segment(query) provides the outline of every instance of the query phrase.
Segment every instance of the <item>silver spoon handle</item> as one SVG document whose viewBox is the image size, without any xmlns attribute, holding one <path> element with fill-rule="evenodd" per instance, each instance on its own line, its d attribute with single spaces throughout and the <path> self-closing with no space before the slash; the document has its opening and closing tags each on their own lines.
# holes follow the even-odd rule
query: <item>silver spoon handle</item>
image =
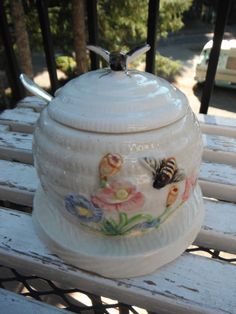
<svg viewBox="0 0 236 314">
<path fill-rule="evenodd" d="M 19 78 L 20 78 L 21 81 L 25 88 L 33 94 L 41 98 L 47 102 L 49 102 L 54 98 L 50 94 L 45 91 L 39 86 L 30 79 L 27 75 L 23 74 L 21 74 Z"/>
</svg>

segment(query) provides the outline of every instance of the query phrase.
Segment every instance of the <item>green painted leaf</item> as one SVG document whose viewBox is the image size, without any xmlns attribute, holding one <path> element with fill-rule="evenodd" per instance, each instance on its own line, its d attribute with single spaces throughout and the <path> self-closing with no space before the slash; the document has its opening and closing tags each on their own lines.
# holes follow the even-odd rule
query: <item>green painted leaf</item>
<svg viewBox="0 0 236 314">
<path fill-rule="evenodd" d="M 119 213 L 119 223 L 118 227 L 119 231 L 121 231 L 123 227 L 127 225 L 128 221 L 128 217 L 126 213 Z"/>
</svg>

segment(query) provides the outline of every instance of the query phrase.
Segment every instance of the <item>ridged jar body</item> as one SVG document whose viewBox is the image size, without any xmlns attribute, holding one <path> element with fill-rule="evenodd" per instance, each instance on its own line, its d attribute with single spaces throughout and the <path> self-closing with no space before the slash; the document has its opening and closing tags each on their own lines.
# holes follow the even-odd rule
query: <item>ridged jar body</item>
<svg viewBox="0 0 236 314">
<path fill-rule="evenodd" d="M 80 99 L 73 99 L 73 93 L 69 96 L 65 87 L 63 92 L 59 91 L 56 97 L 42 113 L 35 130 L 33 147 L 35 163 L 42 187 L 50 201 L 50 205 L 57 209 L 59 214 L 71 223 L 72 228 L 82 228 L 86 231 L 108 236 L 125 236 L 140 235 L 158 228 L 165 223 L 166 219 L 190 198 L 195 188 L 202 155 L 202 141 L 198 123 L 183 94 L 166 83 L 167 87 L 163 87 L 163 80 L 138 72 L 131 73 L 131 78 L 124 73 L 116 75 L 109 74 L 101 76 L 103 72 L 96 71 L 85 79 L 91 79 L 90 86 L 86 87 L 86 83 L 82 78 L 78 85 L 78 93 Z M 68 88 L 76 90 L 77 82 L 72 82 Z M 174 107 L 168 107 L 171 100 Z M 103 91 L 98 84 L 103 84 Z M 94 86 L 95 79 L 99 82 Z M 171 112 L 176 107 L 176 113 Z M 169 103 L 165 106 L 168 99 Z"/>
</svg>

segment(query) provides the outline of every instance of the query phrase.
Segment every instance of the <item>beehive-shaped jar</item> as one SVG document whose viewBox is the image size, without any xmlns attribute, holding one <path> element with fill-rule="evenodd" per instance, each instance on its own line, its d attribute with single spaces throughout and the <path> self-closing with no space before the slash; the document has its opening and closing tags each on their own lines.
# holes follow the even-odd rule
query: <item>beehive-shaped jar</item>
<svg viewBox="0 0 236 314">
<path fill-rule="evenodd" d="M 129 277 L 141 275 L 151 272 L 179 256 L 195 238 L 200 229 L 203 218 L 203 209 L 201 192 L 197 182 L 202 152 L 202 143 L 199 125 L 184 94 L 166 81 L 151 74 L 134 70 L 128 72 L 107 70 L 103 69 L 89 72 L 71 81 L 58 91 L 52 101 L 42 112 L 35 130 L 33 147 L 35 164 L 41 183 L 35 196 L 33 219 L 39 235 L 47 244 L 51 250 L 68 262 L 81 268 L 109 277 Z"/>
</svg>

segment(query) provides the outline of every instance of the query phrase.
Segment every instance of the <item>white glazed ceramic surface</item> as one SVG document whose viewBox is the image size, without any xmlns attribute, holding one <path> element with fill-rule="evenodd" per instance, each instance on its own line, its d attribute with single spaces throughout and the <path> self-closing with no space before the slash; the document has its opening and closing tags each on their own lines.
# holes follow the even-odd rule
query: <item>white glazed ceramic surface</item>
<svg viewBox="0 0 236 314">
<path fill-rule="evenodd" d="M 123 71 L 114 72 L 107 69 L 92 71 L 72 80 L 56 93 L 56 98 L 52 100 L 48 109 L 49 116 L 54 120 L 67 126 L 82 130 L 107 133 L 126 133 L 137 132 L 155 129 L 165 126 L 177 120 L 186 114 L 188 107 L 188 102 L 184 94 L 164 80 L 148 73 L 136 71 L 131 71 L 127 74 Z"/>
<path fill-rule="evenodd" d="M 40 237 L 48 246 L 53 252 L 57 254 L 69 263 L 80 268 L 108 277 L 115 278 L 122 278 L 140 276 L 154 271 L 165 264 L 170 262 L 181 254 L 196 237 L 201 227 L 204 214 L 203 202 L 200 187 L 197 185 L 191 197 L 180 207 L 169 218 L 160 228 L 144 234 L 140 237 L 118 237 L 96 236 L 92 233 L 79 228 L 72 228 L 71 223 L 58 214 L 56 208 L 51 205 L 47 197 L 40 187 L 37 191 L 34 202 L 33 222 Z"/>
<path fill-rule="evenodd" d="M 56 93 L 56 96 L 42 113 L 35 129 L 33 146 L 35 162 L 42 188 L 37 199 L 47 199 L 48 210 L 41 211 L 38 200 L 35 204 L 34 213 L 36 223 L 53 242 L 52 247 L 59 246 L 61 253 L 66 242 L 76 242 L 76 235 L 80 237 L 86 234 L 95 239 L 100 236 L 102 240 L 122 242 L 126 238 L 124 247 L 117 256 L 136 255 L 135 250 L 129 251 L 129 241 L 135 241 L 139 251 L 147 256 L 145 240 L 150 232 L 153 243 L 153 239 L 167 230 L 166 236 L 169 241 L 163 240 L 166 247 L 173 246 L 176 239 L 176 250 L 162 259 L 161 265 L 177 256 L 190 244 L 200 227 L 200 221 L 203 215 L 200 192 L 195 192 L 202 152 L 202 141 L 198 123 L 188 104 L 186 97 L 178 90 L 165 81 L 150 74 L 136 71 L 122 72 L 115 72 L 107 70 L 99 70 L 85 74 L 70 82 Z M 82 249 L 79 244 L 72 255 L 68 252 L 59 254 L 74 264 L 77 253 L 80 262 L 84 252 L 76 252 Z M 155 258 L 160 255 L 160 247 L 153 247 L 152 266 L 143 271 L 146 272 L 155 267 Z M 98 268 L 102 265 L 89 268 L 104 275 L 111 276 L 112 269 L 107 273 Z M 178 235 L 169 236 L 171 228 L 176 222 L 178 226 Z M 53 213 L 55 224 L 46 220 L 40 215 L 48 218 Z M 60 235 L 62 229 L 66 240 L 62 243 Z M 137 269 L 129 275 L 143 274 Z M 110 256 L 107 251 L 103 262 Z M 65 228 L 72 230 L 66 233 Z M 96 265 L 96 258 L 92 264 Z"/>
</svg>

